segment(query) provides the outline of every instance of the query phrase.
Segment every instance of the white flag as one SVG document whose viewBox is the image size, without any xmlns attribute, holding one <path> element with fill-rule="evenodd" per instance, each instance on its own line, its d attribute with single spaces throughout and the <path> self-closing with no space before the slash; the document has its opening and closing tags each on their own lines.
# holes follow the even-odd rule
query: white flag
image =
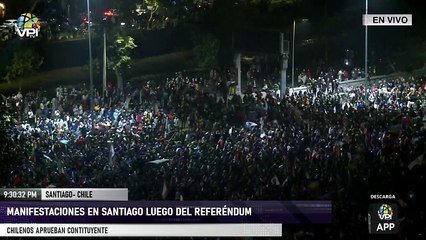
<svg viewBox="0 0 426 240">
<path fill-rule="evenodd" d="M 109 163 L 112 167 L 113 163 L 113 160 L 115 155 L 115 151 L 112 143 L 110 146 L 109 159 Z"/>
<path fill-rule="evenodd" d="M 411 171 L 416 165 L 422 165 L 423 163 L 424 158 L 424 154 L 423 154 L 418 157 L 408 165 L 408 167 Z"/>
</svg>

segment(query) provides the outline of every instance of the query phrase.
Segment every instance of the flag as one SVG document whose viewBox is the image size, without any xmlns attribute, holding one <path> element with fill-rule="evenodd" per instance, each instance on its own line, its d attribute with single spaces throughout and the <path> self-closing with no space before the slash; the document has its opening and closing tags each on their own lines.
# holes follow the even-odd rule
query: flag
<svg viewBox="0 0 426 240">
<path fill-rule="evenodd" d="M 131 102 L 131 97 L 127 97 L 125 102 L 124 105 L 125 109 L 128 109 L 129 108 L 130 100 Z"/>
<path fill-rule="evenodd" d="M 40 163 L 43 157 L 43 154 L 39 149 L 36 143 L 34 143 L 33 146 L 32 154 L 31 156 L 31 160 L 35 163 Z"/>
<path fill-rule="evenodd" d="M 271 180 L 272 185 L 274 185 L 279 186 L 280 184 L 280 182 L 277 176 L 275 174 L 274 176 Z"/>
<path fill-rule="evenodd" d="M 66 172 L 66 173 L 68 177 L 69 182 L 74 183 L 75 183 L 75 169 L 69 168 L 68 168 Z"/>
<path fill-rule="evenodd" d="M 286 185 L 289 181 L 289 176 L 287 176 L 285 180 L 282 185 L 282 186 L 286 186 Z"/>
<path fill-rule="evenodd" d="M 22 183 L 22 179 L 20 175 L 19 174 L 15 175 L 15 176 L 13 184 L 14 187 L 18 186 Z"/>
<path fill-rule="evenodd" d="M 34 142 L 32 151 L 31 155 L 31 159 L 35 164 L 36 160 L 36 150 L 37 148 L 35 143 Z"/>
<path fill-rule="evenodd" d="M 408 167 L 411 171 L 416 165 L 422 165 L 423 163 L 424 158 L 424 154 L 423 154 L 418 157 L 408 165 Z"/>
<path fill-rule="evenodd" d="M 246 128 L 251 129 L 249 130 L 254 130 L 254 128 L 258 125 L 256 123 L 248 121 L 248 122 L 245 123 Z"/>
<path fill-rule="evenodd" d="M 88 183 L 89 179 L 89 177 L 88 176 L 84 176 L 81 180 L 80 178 L 80 183 L 83 185 Z"/>
<path fill-rule="evenodd" d="M 266 136 L 266 135 L 263 128 L 264 128 L 264 123 L 263 118 L 264 117 L 260 118 L 260 126 L 261 124 L 260 128 L 261 132 L 260 137 L 262 138 Z"/>
<path fill-rule="evenodd" d="M 159 164 L 167 162 L 171 160 L 172 159 L 166 159 L 162 158 L 164 159 L 159 159 L 147 162 L 150 163 L 155 164 Z"/>
<path fill-rule="evenodd" d="M 116 165 L 115 164 L 114 158 L 115 154 L 115 151 L 113 145 L 113 144 L 110 145 L 109 158 L 109 162 L 110 166 Z"/>
<path fill-rule="evenodd" d="M 53 162 L 53 160 L 48 156 L 44 154 L 43 156 L 51 162 Z"/>
<path fill-rule="evenodd" d="M 175 116 L 175 113 L 171 113 L 173 114 L 167 114 L 167 118 L 170 120 L 173 120 Z"/>
<path fill-rule="evenodd" d="M 163 182 L 162 198 L 164 201 L 167 197 L 169 192 L 168 187 L 165 179 Z"/>
</svg>

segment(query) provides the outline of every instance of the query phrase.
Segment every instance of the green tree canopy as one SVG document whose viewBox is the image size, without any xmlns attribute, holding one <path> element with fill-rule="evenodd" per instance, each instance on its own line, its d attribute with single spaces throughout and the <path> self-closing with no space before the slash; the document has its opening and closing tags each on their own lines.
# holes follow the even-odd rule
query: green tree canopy
<svg viewBox="0 0 426 240">
<path fill-rule="evenodd" d="M 123 85 L 122 75 L 131 68 L 131 58 L 132 50 L 138 46 L 135 43 L 133 38 L 129 36 L 124 36 L 116 33 L 112 44 L 109 48 L 108 55 L 108 64 L 109 68 L 115 71 L 117 79 L 117 84 L 120 89 L 122 89 Z"/>
<path fill-rule="evenodd" d="M 110 69 L 114 70 L 118 70 L 120 73 L 124 73 L 126 70 L 131 68 L 131 53 L 133 49 L 137 47 L 137 46 L 134 42 L 133 38 L 129 36 L 123 36 L 118 34 L 114 36 L 114 40 L 112 44 L 109 48 L 110 50 L 108 51 L 109 59 L 109 63 Z"/>
<path fill-rule="evenodd" d="M 28 48 L 15 52 L 11 64 L 6 67 L 6 74 L 3 80 L 9 83 L 19 78 L 22 78 L 26 76 L 30 75 L 40 68 L 43 62 L 43 57 L 40 56 L 33 48 Z"/>
<path fill-rule="evenodd" d="M 201 38 L 194 48 L 195 59 L 195 65 L 202 68 L 207 69 L 216 68 L 218 65 L 218 56 L 220 45 L 220 41 L 217 39 L 211 36 L 203 36 L 205 37 Z"/>
<path fill-rule="evenodd" d="M 161 6 L 162 5 L 162 1 L 160 0 L 145 0 L 146 6 L 147 4 L 149 11 L 150 9 L 150 16 L 147 23 L 147 29 L 150 29 L 152 26 L 153 19 L 154 15 L 158 10 Z"/>
</svg>

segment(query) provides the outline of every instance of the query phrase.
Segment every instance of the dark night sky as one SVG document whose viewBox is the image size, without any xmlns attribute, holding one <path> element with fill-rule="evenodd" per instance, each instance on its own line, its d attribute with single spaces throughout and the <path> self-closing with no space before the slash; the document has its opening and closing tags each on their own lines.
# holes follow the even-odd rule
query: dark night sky
<svg viewBox="0 0 426 240">
<path fill-rule="evenodd" d="M 262 1 L 244 0 L 216 0 L 212 10 L 205 15 L 205 20 L 200 22 L 198 28 L 215 32 L 218 36 L 222 36 L 231 31 L 242 28 L 259 29 L 274 29 L 285 33 L 285 38 L 290 39 L 292 34 L 292 25 L 293 19 L 310 18 L 309 23 L 297 24 L 296 43 L 308 39 L 314 39 L 322 43 L 314 49 L 305 49 L 307 57 L 324 55 L 325 42 L 327 42 L 330 54 L 335 54 L 336 59 L 340 57 L 347 48 L 355 51 L 355 55 L 360 61 L 363 57 L 364 39 L 364 28 L 362 24 L 362 16 L 365 12 L 365 0 L 292 0 L 286 2 L 295 2 L 295 4 L 285 5 L 276 5 L 268 8 L 267 4 L 253 6 L 245 4 L 245 8 L 241 7 L 244 3 Z M 388 55 L 396 50 L 403 52 L 406 48 L 426 41 L 426 32 L 424 28 L 426 24 L 426 8 L 420 0 L 369 0 L 369 14 L 413 14 L 413 27 L 369 27 L 369 42 L 371 50 L 380 55 Z M 91 7 L 95 20 L 106 8 L 128 7 L 135 4 L 136 0 L 91 0 Z M 8 0 L 0 0 L 6 4 L 8 8 L 7 12 L 8 18 L 29 10 L 35 0 L 26 1 Z M 51 10 L 53 5 L 63 0 L 40 0 L 34 13 L 42 17 L 46 16 Z M 72 5 L 73 16 L 86 11 L 86 0 L 68 0 Z M 185 0 L 175 0 L 180 3 Z M 232 4 L 238 1 L 240 4 Z"/>
<path fill-rule="evenodd" d="M 274 10 L 262 9 L 261 5 L 252 9 L 252 12 L 247 12 L 246 18 L 253 19 L 263 14 L 262 20 L 254 20 L 253 25 L 261 25 L 260 21 L 269 26 L 276 27 L 291 25 L 292 19 L 303 18 L 308 18 L 321 24 L 325 17 L 334 18 L 338 18 L 342 29 L 360 26 L 361 16 L 365 10 L 365 1 L 361 0 L 295 0 L 296 4 Z M 424 13 L 426 10 L 422 1 L 410 0 L 369 0 L 369 12 L 378 14 L 393 13 L 413 13 L 414 25 L 422 26 L 425 22 L 426 16 Z M 39 0 L 34 12 L 35 14 L 44 15 L 51 10 L 55 3 L 68 2 L 72 3 L 72 10 L 82 12 L 86 11 L 86 0 Z M 137 0 L 91 0 L 91 7 L 94 14 L 102 13 L 103 10 L 120 6 L 128 6 L 133 5 Z M 24 1 L 8 0 L 2 0 L 7 6 L 7 17 L 10 18 L 20 13 L 29 11 L 35 0 Z M 230 0 L 216 0 L 217 4 L 220 5 L 225 2 L 224 6 L 228 7 Z M 238 7 L 234 10 L 238 11 L 242 9 Z M 237 16 L 230 16 L 231 18 Z M 243 0 L 238 1 L 243 2 Z"/>
</svg>

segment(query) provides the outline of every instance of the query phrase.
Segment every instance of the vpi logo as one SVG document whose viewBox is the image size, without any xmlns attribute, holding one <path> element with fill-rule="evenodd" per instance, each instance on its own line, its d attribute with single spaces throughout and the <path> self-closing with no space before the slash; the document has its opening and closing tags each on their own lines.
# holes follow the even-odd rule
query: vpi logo
<svg viewBox="0 0 426 240">
<path fill-rule="evenodd" d="M 379 215 L 380 220 L 392 220 L 393 213 L 393 209 L 387 204 L 382 204 L 379 208 L 378 213 L 378 217 Z"/>
<path fill-rule="evenodd" d="M 34 38 L 38 37 L 38 34 L 40 30 L 40 22 L 38 18 L 33 14 L 29 13 L 26 13 L 22 14 L 18 17 L 16 27 L 15 25 L 16 32 L 20 38 L 25 37 Z"/>
<path fill-rule="evenodd" d="M 369 214 L 369 233 L 384 234 L 397 233 L 399 226 L 399 221 L 395 218 L 397 218 L 397 204 L 371 204 Z"/>
</svg>

